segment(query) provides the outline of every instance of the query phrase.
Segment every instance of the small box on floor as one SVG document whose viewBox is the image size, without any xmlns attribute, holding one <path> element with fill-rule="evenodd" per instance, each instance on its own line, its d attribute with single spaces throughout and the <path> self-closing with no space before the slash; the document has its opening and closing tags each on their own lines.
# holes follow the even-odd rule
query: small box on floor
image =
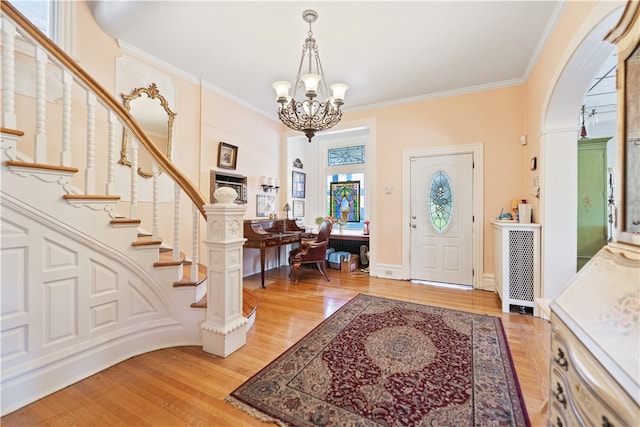
<svg viewBox="0 0 640 427">
<path fill-rule="evenodd" d="M 328 259 L 330 269 L 331 268 L 340 270 L 341 268 L 341 263 L 344 259 L 348 259 L 351 254 L 349 252 L 343 251 L 337 251 L 329 254 Z"/>
<path fill-rule="evenodd" d="M 349 254 L 351 255 L 347 258 L 342 260 L 341 263 L 341 272 L 351 272 L 357 270 L 359 265 L 359 256 L 354 254 Z"/>
</svg>

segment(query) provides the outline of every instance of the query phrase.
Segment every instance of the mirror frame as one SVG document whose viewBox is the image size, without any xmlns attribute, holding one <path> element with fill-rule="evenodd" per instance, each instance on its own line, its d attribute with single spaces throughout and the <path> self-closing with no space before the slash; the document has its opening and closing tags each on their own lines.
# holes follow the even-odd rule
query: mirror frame
<svg viewBox="0 0 640 427">
<path fill-rule="evenodd" d="M 629 1 L 626 5 L 619 22 L 605 37 L 606 40 L 616 45 L 618 54 L 617 75 L 617 128 L 616 132 L 618 153 L 616 169 L 621 179 L 615 194 L 618 202 L 617 211 L 615 217 L 614 242 L 640 246 L 640 233 L 631 232 L 627 228 L 627 176 L 630 167 L 626 150 L 630 134 L 628 115 L 630 107 L 630 102 L 634 102 L 637 109 L 639 87 L 637 84 L 628 84 L 627 79 L 627 62 L 635 52 L 637 53 L 640 48 L 640 3 Z"/>
<path fill-rule="evenodd" d="M 120 93 L 124 101 L 124 106 L 127 111 L 131 112 L 131 102 L 136 99 L 142 97 L 145 93 L 149 99 L 158 99 L 168 116 L 167 125 L 168 123 L 167 148 L 165 155 L 171 160 L 172 145 L 173 127 L 174 119 L 177 114 L 171 110 L 166 99 L 161 95 L 156 83 L 151 83 L 148 88 L 136 88 L 129 94 Z M 131 161 L 127 158 L 127 154 L 129 143 L 129 133 L 126 128 L 123 131 L 122 144 L 119 163 L 123 165 L 131 167 Z M 145 171 L 138 166 L 137 172 L 141 177 L 149 178 L 153 176 L 153 172 Z"/>
</svg>

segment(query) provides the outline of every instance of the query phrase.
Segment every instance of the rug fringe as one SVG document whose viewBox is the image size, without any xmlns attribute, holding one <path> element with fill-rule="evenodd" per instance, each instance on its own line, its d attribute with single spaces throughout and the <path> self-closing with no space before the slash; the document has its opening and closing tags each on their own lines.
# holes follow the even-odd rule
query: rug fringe
<svg viewBox="0 0 640 427">
<path fill-rule="evenodd" d="M 272 423 L 277 425 L 281 427 L 289 427 L 289 425 L 254 408 L 235 398 L 231 396 L 228 396 L 223 399 L 232 405 L 237 408 L 259 420 L 266 423 Z"/>
</svg>

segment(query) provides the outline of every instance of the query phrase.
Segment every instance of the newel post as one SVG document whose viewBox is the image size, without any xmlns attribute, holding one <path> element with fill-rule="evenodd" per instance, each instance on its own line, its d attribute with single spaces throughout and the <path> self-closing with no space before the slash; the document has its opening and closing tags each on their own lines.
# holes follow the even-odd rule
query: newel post
<svg viewBox="0 0 640 427">
<path fill-rule="evenodd" d="M 222 187 L 215 191 L 214 197 L 219 202 L 204 206 L 207 216 L 207 236 L 205 243 L 208 249 L 207 256 L 208 275 L 207 306 L 206 321 L 202 324 L 203 334 L 203 350 L 221 357 L 226 357 L 246 344 L 246 327 L 249 320 L 243 316 L 243 245 L 246 240 L 243 236 L 243 218 L 247 207 L 233 203 L 238 194 L 231 188 Z"/>
</svg>

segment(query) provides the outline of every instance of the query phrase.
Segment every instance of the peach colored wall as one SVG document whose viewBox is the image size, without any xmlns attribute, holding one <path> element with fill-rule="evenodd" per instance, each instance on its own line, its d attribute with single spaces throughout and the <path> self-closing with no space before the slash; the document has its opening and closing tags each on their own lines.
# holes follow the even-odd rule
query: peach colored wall
<svg viewBox="0 0 640 427">
<path fill-rule="evenodd" d="M 376 259 L 379 263 L 402 265 L 402 227 L 407 225 L 401 216 L 402 196 L 402 150 L 409 149 L 478 143 L 484 144 L 484 272 L 493 272 L 493 244 L 491 220 L 497 216 L 502 208 L 508 209 L 512 198 L 528 198 L 526 184 L 528 166 L 526 150 L 519 144 L 519 138 L 524 132 L 524 86 L 515 86 L 482 92 L 379 109 L 345 114 L 344 121 L 371 118 L 375 118 L 377 130 L 376 196 L 379 202 L 376 207 L 376 229 L 375 240 L 372 244 L 376 251 Z M 384 195 L 384 186 L 394 186 L 393 195 Z"/>
<path fill-rule="evenodd" d="M 531 183 L 535 176 L 540 174 L 543 159 L 540 158 L 540 134 L 546 106 L 552 91 L 559 72 L 559 64 L 564 65 L 568 58 L 563 58 L 567 53 L 567 46 L 575 34 L 576 28 L 580 26 L 585 18 L 594 8 L 598 2 L 567 2 L 565 8 L 556 25 L 554 30 L 533 69 L 526 84 L 526 132 L 528 136 L 527 157 L 530 158 L 534 156 L 538 158 L 538 170 L 529 173 L 528 179 Z M 539 222 L 539 199 L 533 199 L 534 217 L 535 222 Z"/>
</svg>

